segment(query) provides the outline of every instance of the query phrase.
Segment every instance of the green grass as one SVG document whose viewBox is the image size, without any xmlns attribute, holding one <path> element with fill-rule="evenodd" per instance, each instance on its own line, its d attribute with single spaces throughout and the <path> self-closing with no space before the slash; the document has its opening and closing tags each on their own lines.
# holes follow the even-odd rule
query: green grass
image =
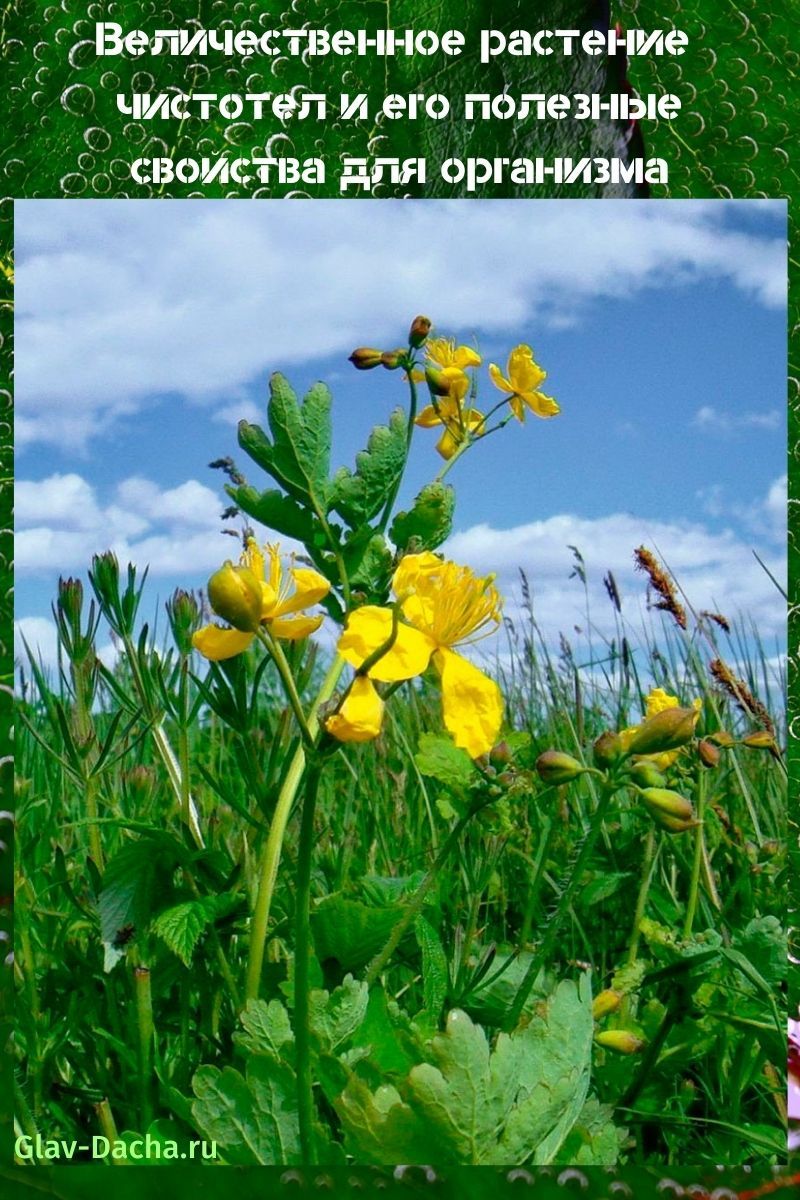
<svg viewBox="0 0 800 1200">
<path fill-rule="evenodd" d="M 413 1082 L 450 1010 L 463 1010 L 499 1053 L 509 1032 L 523 1057 L 525 1029 L 544 1021 L 540 1053 L 555 1065 L 571 1034 L 559 1025 L 590 968 L 594 994 L 613 983 L 623 995 L 620 1009 L 595 1027 L 631 1029 L 647 1043 L 637 1055 L 619 1055 L 587 1042 L 592 1097 L 556 1153 L 555 1161 L 654 1163 L 766 1163 L 782 1159 L 785 1026 L 783 1007 L 785 771 L 775 755 L 740 744 L 759 725 L 709 678 L 707 662 L 721 656 L 763 701 L 781 690 L 751 628 L 723 632 L 706 619 L 683 633 L 658 613 L 644 629 L 629 629 L 620 611 L 613 641 L 547 646 L 522 579 L 523 615 L 500 640 L 496 670 L 507 700 L 509 761 L 495 761 L 460 783 L 463 762 L 431 766 L 432 757 L 444 755 L 436 680 L 427 677 L 396 692 L 379 741 L 335 752 L 324 761 L 313 831 L 310 985 L 334 993 L 345 1034 L 337 1044 L 323 998 L 312 1030 L 316 1155 L 320 1161 L 381 1161 L 372 1094 L 382 1084 L 396 1087 L 413 1117 L 425 1109 Z M 259 1004 L 241 1013 L 260 854 L 297 736 L 274 669 L 254 649 L 222 668 L 192 661 L 189 675 L 179 654 L 143 636 L 111 673 L 94 661 L 92 638 L 82 663 L 65 651 L 61 676 L 49 679 L 30 664 L 22 668 L 17 751 L 17 1117 L 20 1131 L 84 1139 L 108 1127 L 180 1137 L 218 1134 L 225 1161 L 298 1161 L 293 1094 L 294 1049 L 264 1029 L 293 1007 L 298 813 L 290 819 L 272 905 Z M 602 824 L 596 816 L 603 782 L 586 774 L 568 786 L 547 786 L 533 769 L 539 752 L 556 747 L 591 765 L 593 742 L 601 732 L 637 723 L 652 684 L 702 707 L 698 734 L 727 730 L 737 739 L 710 771 L 688 749 L 671 769 L 670 786 L 703 805 L 702 830 L 670 835 L 655 827 L 630 787 L 615 791 Z M 253 1124 L 254 1067 L 266 1071 L 283 1128 L 278 1144 L 263 1132 L 237 1144 L 221 1115 L 235 1067 L 240 1121 Z M 187 779 L 205 846 L 193 839 L 154 734 L 160 722 Z M 293 646 L 290 657 L 304 700 L 314 695 L 325 666 L 314 647 Z M 405 913 L 407 928 L 374 979 L 365 1012 L 355 989 Z M 500 1151 L 473 1135 L 466 1161 L 496 1161 Z M 533 961 L 537 974 L 517 1026 L 514 1004 Z M 422 1126 L 401 1148 L 425 1154 Z M 598 837 L 574 874 L 581 847 L 592 829 Z M 456 1087 L 449 1096 L 454 1125 L 462 1121 Z M 686 927 L 693 875 L 697 879 L 696 911 Z M 199 1099 L 200 1079 L 218 1099 Z M 633 930 L 637 896 L 644 920 Z M 442 1151 L 457 1159 L 459 1139 Z M 558 936 L 545 935 L 556 913 Z"/>
</svg>

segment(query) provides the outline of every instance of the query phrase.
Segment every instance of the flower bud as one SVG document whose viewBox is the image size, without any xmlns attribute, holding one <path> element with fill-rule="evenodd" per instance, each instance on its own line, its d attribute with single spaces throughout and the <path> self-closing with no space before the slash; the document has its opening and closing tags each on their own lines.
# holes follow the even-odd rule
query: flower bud
<svg viewBox="0 0 800 1200">
<path fill-rule="evenodd" d="M 412 322 L 409 333 L 409 345 L 414 348 L 419 348 L 423 344 L 427 337 L 432 326 L 432 322 L 426 316 L 418 315 Z"/>
<path fill-rule="evenodd" d="M 742 744 L 748 748 L 757 749 L 763 749 L 775 752 L 777 748 L 775 740 L 772 734 L 765 730 L 760 730 L 747 735 L 742 740 Z"/>
<path fill-rule="evenodd" d="M 621 756 L 623 748 L 622 741 L 618 734 L 612 731 L 605 731 L 595 741 L 593 747 L 593 753 L 595 764 L 601 768 L 607 768 L 613 766 Z"/>
<path fill-rule="evenodd" d="M 629 773 L 634 782 L 641 787 L 663 788 L 667 782 L 664 777 L 652 763 L 645 760 L 639 760 L 630 765 Z"/>
<path fill-rule="evenodd" d="M 262 585 L 250 569 L 243 566 L 235 566 L 228 560 L 208 581 L 208 598 L 214 612 L 242 632 L 253 632 L 258 628 L 262 609 Z"/>
<path fill-rule="evenodd" d="M 629 754 L 636 755 L 660 753 L 684 746 L 693 736 L 699 713 L 697 709 L 689 709 L 676 707 L 663 710 L 643 722 L 636 730 L 628 746 Z"/>
<path fill-rule="evenodd" d="M 602 991 L 594 998 L 592 1008 L 593 1019 L 597 1021 L 601 1019 L 605 1016 L 617 1010 L 620 1006 L 622 999 L 622 995 L 619 991 L 610 988 Z"/>
<path fill-rule="evenodd" d="M 512 752 L 507 742 L 501 741 L 491 748 L 489 755 L 489 762 L 495 767 L 508 765 L 512 762 L 513 758 Z"/>
<path fill-rule="evenodd" d="M 380 365 L 382 361 L 382 352 L 376 349 L 363 347 L 355 349 L 348 359 L 357 369 L 362 370 L 372 369 Z"/>
<path fill-rule="evenodd" d="M 719 764 L 721 756 L 720 749 L 712 742 L 707 739 L 702 739 L 697 744 L 697 750 L 698 756 L 701 762 L 705 767 L 710 768 L 716 767 Z"/>
<path fill-rule="evenodd" d="M 629 1030 L 605 1030 L 595 1035 L 595 1041 L 598 1045 L 622 1054 L 633 1055 L 641 1052 L 645 1045 L 645 1041 Z"/>
<path fill-rule="evenodd" d="M 710 741 L 714 744 L 724 748 L 729 748 L 735 745 L 735 738 L 728 731 L 720 730 L 713 733 L 709 734 L 706 740 Z"/>
<path fill-rule="evenodd" d="M 427 366 L 425 370 L 425 380 L 432 395 L 440 397 L 448 396 L 449 391 L 449 381 L 442 369 L 431 366 Z"/>
<path fill-rule="evenodd" d="M 557 750 L 549 750 L 544 752 L 537 758 L 535 766 L 540 777 L 546 784 L 562 784 L 570 782 L 586 772 L 587 768 L 570 755 Z"/>
<path fill-rule="evenodd" d="M 649 811 L 653 814 L 663 814 L 684 821 L 691 821 L 694 816 L 694 811 L 691 801 L 682 796 L 678 793 L 664 788 L 649 787 L 640 790 L 640 795 Z"/>
<path fill-rule="evenodd" d="M 197 601 L 192 594 L 178 588 L 166 604 L 167 613 L 174 639 L 179 652 L 183 656 L 188 656 L 192 649 L 192 636 L 199 623 L 199 611 Z"/>
<path fill-rule="evenodd" d="M 406 357 L 407 352 L 404 347 L 390 351 L 384 351 L 381 355 L 381 365 L 388 370 L 395 370 L 402 366 Z"/>
<path fill-rule="evenodd" d="M 661 812 L 652 811 L 651 815 L 656 823 L 667 832 L 672 833 L 682 833 L 696 827 L 701 823 L 694 819 L 684 819 Z"/>
</svg>

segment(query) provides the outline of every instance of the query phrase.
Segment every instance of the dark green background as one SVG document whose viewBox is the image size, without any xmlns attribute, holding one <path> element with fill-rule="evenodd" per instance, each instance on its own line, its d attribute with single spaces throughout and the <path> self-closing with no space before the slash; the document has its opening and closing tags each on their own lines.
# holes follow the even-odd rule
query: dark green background
<svg viewBox="0 0 800 1200">
<path fill-rule="evenodd" d="M 607 22 L 607 6 L 587 0 L 544 0 L 525 4 L 461 0 L 357 0 L 339 5 L 323 0 L 247 4 L 215 0 L 174 0 L 165 7 L 154 2 L 10 3 L 0 9 L 0 46 L 4 86 L 4 130 L 0 166 L 0 248 L 5 258 L 13 242 L 13 198 L 240 195 L 250 189 L 167 187 L 160 191 L 134 184 L 127 171 L 137 156 L 244 155 L 278 131 L 289 135 L 280 152 L 300 158 L 313 155 L 325 158 L 330 181 L 313 195 L 339 196 L 335 167 L 340 154 L 426 155 L 431 169 L 426 197 L 464 194 L 438 179 L 437 164 L 449 156 L 627 154 L 625 130 L 609 124 L 593 130 L 584 123 L 492 122 L 466 126 L 455 117 L 445 122 L 308 122 L 283 129 L 275 122 L 231 130 L 228 122 L 131 122 L 116 111 L 116 92 L 161 91 L 165 86 L 214 92 L 283 91 L 297 84 L 338 97 L 339 91 L 367 91 L 378 103 L 388 92 L 443 92 L 459 112 L 458 99 L 466 92 L 591 91 L 619 88 L 619 64 L 598 59 L 498 59 L 487 67 L 477 62 L 477 31 L 483 28 L 586 28 Z M 792 235 L 792 271 L 796 271 L 797 132 L 800 5 L 794 0 L 629 0 L 611 7 L 611 21 L 647 29 L 679 27 L 691 40 L 682 58 L 634 58 L 629 68 L 630 83 L 640 92 L 676 92 L 684 104 L 676 121 L 642 125 L 645 154 L 669 162 L 670 185 L 653 191 L 654 198 L 788 198 Z M 307 1173 L 266 1168 L 227 1168 L 222 1174 L 203 1168 L 129 1169 L 113 1178 L 117 1197 L 192 1195 L 207 1200 L 235 1193 L 243 1199 L 279 1194 L 416 1194 L 456 1198 L 532 1191 L 539 1197 L 667 1197 L 684 1194 L 678 1184 L 748 1191 L 770 1185 L 769 1172 L 726 1171 L 703 1179 L 689 1165 L 673 1170 L 674 1188 L 655 1173 L 634 1167 L 611 1173 L 598 1169 L 561 1177 L 545 1169 L 531 1174 L 479 1169 L 452 1170 L 428 1183 L 418 1169 L 398 1179 L 391 1172 L 362 1169 Z M 319 58 L 307 67 L 297 58 L 276 66 L 260 57 L 247 64 L 213 54 L 204 59 L 94 58 L 94 22 L 106 20 L 149 31 L 194 23 L 209 28 L 340 27 L 460 28 L 473 50 L 456 60 Z M 11 289 L 0 277 L 0 576 L 0 772 L 4 808 L 11 804 L 10 752 L 12 655 L 11 428 Z M 69 1199 L 104 1195 L 111 1184 L 101 1167 L 27 1170 L 10 1166 L 0 1172 L 6 1194 L 46 1193 Z M 800 373 L 793 341 L 788 375 L 790 496 L 798 497 Z M 800 713 L 795 655 L 800 625 L 797 613 L 797 546 L 790 526 L 790 713 Z M 636 189 L 543 188 L 483 191 L 482 196 L 624 196 L 635 204 Z M 789 329 L 798 331 L 797 274 L 791 278 Z M 5 971 L 0 1013 L 7 1038 L 10 973 Z M 9 852 L 0 856 L 0 896 L 9 891 Z M 790 761 L 793 781 L 799 772 L 796 735 L 791 721 Z M 3 1126 L 4 1158 L 10 1153 L 11 1126 L 7 1115 Z M 773 1181 L 782 1185 L 779 1196 L 793 1191 L 786 1170 Z M 797 852 L 796 812 L 790 826 L 792 851 Z M 791 983 L 791 1007 L 799 1000 L 796 975 Z M 0 923 L 7 926 L 8 908 L 0 903 Z M 3 1095 L 11 1091 L 6 1059 Z M 795 859 L 790 875 L 796 882 L 800 863 Z M 393 195 L 384 185 L 375 196 Z"/>
</svg>

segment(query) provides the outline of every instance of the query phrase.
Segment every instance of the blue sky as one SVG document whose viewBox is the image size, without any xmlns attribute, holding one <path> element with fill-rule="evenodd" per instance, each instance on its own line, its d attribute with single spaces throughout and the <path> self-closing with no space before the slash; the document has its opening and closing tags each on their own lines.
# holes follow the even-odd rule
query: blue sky
<svg viewBox="0 0 800 1200">
<path fill-rule="evenodd" d="M 220 535 L 221 479 L 206 463 L 228 453 L 246 465 L 236 446 L 235 421 L 262 419 L 269 372 L 282 369 L 299 390 L 323 378 L 334 392 L 337 461 L 350 462 L 374 424 L 406 399 L 400 373 L 354 371 L 345 359 L 355 344 L 402 345 L 411 316 L 424 311 L 442 334 L 477 343 L 485 361 L 503 364 L 511 346 L 530 342 L 562 411 L 556 419 L 510 426 L 469 453 L 451 473 L 459 495 L 452 551 L 482 570 L 496 569 L 512 593 L 518 565 L 533 578 L 541 622 L 553 635 L 579 618 L 584 602 L 570 578 L 572 543 L 584 552 L 599 597 L 604 570 L 613 569 L 635 614 L 643 607 L 643 585 L 631 575 L 631 551 L 643 540 L 665 555 L 697 607 L 752 614 L 770 644 L 782 644 L 783 603 L 753 556 L 754 549 L 779 577 L 785 572 L 786 209 L 784 202 L 319 201 L 312 204 L 118 201 L 23 201 L 16 204 L 17 619 L 47 658 L 53 648 L 48 609 L 59 573 L 84 573 L 92 552 L 112 547 L 151 569 L 151 604 L 177 586 L 199 586 L 232 545 Z M 419 430 L 406 490 L 409 498 L 439 469 L 432 431 Z M 483 369 L 479 405 L 498 397 Z"/>
</svg>

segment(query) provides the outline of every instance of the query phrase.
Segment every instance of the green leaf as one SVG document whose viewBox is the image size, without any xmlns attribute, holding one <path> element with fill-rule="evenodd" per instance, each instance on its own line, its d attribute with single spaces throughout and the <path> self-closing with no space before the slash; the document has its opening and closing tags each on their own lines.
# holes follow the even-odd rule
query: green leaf
<svg viewBox="0 0 800 1200">
<path fill-rule="evenodd" d="M 312 1031 L 326 1049 L 336 1050 L 350 1039 L 362 1023 L 366 1014 L 368 1001 L 368 988 L 365 982 L 355 980 L 352 975 L 347 975 L 342 984 L 329 994 L 326 990 L 311 990 L 309 1001 L 309 1020 Z"/>
<path fill-rule="evenodd" d="M 355 474 L 347 468 L 341 468 L 334 477 L 330 504 L 345 520 L 354 529 L 368 522 L 381 511 L 395 488 L 404 468 L 407 451 L 407 418 L 402 408 L 396 408 L 390 416 L 388 426 L 376 426 L 369 436 L 367 448 L 357 453 Z"/>
<path fill-rule="evenodd" d="M 264 1001 L 251 999 L 247 1003 L 241 1015 L 240 1020 L 245 1032 L 234 1034 L 234 1041 L 238 1047 L 250 1054 L 270 1054 L 278 1057 L 284 1045 L 293 1043 L 294 1037 L 288 1013 L 284 1005 L 277 1000 Z"/>
<path fill-rule="evenodd" d="M 447 957 L 439 935 L 427 919 L 421 915 L 416 918 L 414 929 L 422 954 L 422 964 L 424 1007 L 426 1012 L 434 1021 L 438 1021 L 448 993 L 448 970 Z"/>
<path fill-rule="evenodd" d="M 394 999 L 389 999 L 381 988 L 373 988 L 369 995 L 367 1010 L 363 1021 L 354 1038 L 358 1046 L 368 1048 L 370 1061 L 382 1076 L 399 1076 L 408 1072 L 420 1059 L 418 1047 L 409 1019 Z"/>
<path fill-rule="evenodd" d="M 451 532 L 455 505 L 455 493 L 450 485 L 440 482 L 432 482 L 424 487 L 417 496 L 411 509 L 397 514 L 390 528 L 390 537 L 399 550 L 406 552 L 432 551 L 438 548 L 447 538 Z"/>
<path fill-rule="evenodd" d="M 588 1098 L 574 1126 L 565 1139 L 554 1161 L 559 1164 L 602 1166 L 612 1166 L 617 1163 L 622 1145 L 626 1138 L 628 1131 L 616 1127 L 613 1122 L 613 1109 L 609 1106 L 601 1105 L 595 1097 Z"/>
<path fill-rule="evenodd" d="M 311 917 L 314 942 L 318 959 L 322 962 L 329 958 L 335 958 L 345 970 L 356 970 L 367 963 L 384 944 L 403 913 L 403 907 L 398 905 L 379 907 L 373 907 L 337 894 L 325 898 L 318 904 Z"/>
<path fill-rule="evenodd" d="M 509 1013 L 534 957 L 530 950 L 517 953 L 499 953 L 495 956 L 486 982 L 475 988 L 462 1004 L 473 1018 L 483 1023 L 502 1028 L 507 1025 Z M 522 1012 L 530 1012 L 544 996 L 545 978 L 544 971 L 540 971 Z"/>
<path fill-rule="evenodd" d="M 582 977 L 579 984 L 564 980 L 544 1006 L 540 1006 L 527 1026 L 511 1035 L 500 1033 L 492 1048 L 485 1034 L 462 1010 L 450 1012 L 444 1033 L 434 1036 L 425 1048 L 425 1061 L 414 1066 L 399 1087 L 383 1085 L 373 1092 L 354 1074 L 336 1103 L 350 1152 L 360 1161 L 379 1163 L 432 1161 L 476 1165 L 519 1163 L 532 1160 L 539 1165 L 552 1162 L 583 1111 L 588 1092 L 592 1038 L 591 993 L 588 976 Z M 598 1157 L 609 1154 L 605 1140 L 597 1143 Z"/>
<path fill-rule="evenodd" d="M 328 477 L 331 439 L 330 392 L 322 382 L 313 386 L 299 406 L 294 392 L 285 378 L 277 373 L 270 378 L 270 397 L 268 413 L 272 442 L 259 426 L 241 420 L 238 429 L 239 444 L 255 462 L 270 474 L 295 500 L 317 512 L 327 509 Z"/>
<path fill-rule="evenodd" d="M 290 497 L 284 495 L 276 489 L 271 489 L 261 492 L 248 484 L 238 486 L 227 486 L 226 490 L 235 503 L 246 515 L 286 537 L 290 537 L 308 546 L 313 542 L 318 526 L 309 510 Z"/>
<path fill-rule="evenodd" d="M 151 924 L 152 931 L 163 940 L 167 947 L 181 959 L 185 966 L 190 966 L 194 950 L 199 939 L 208 926 L 238 903 L 238 897 L 224 894 L 219 896 L 205 897 L 184 902 L 165 909 L 154 918 Z"/>
<path fill-rule="evenodd" d="M 296 1105 L 296 1088 L 294 1074 L 289 1066 L 271 1055 L 256 1055 L 248 1060 L 245 1076 L 230 1066 L 222 1070 L 210 1065 L 203 1066 L 193 1075 L 192 1086 L 196 1098 L 192 1105 L 192 1113 L 201 1135 L 215 1142 L 227 1162 L 233 1164 L 291 1165 L 300 1162 L 299 1126 Z"/>
<path fill-rule="evenodd" d="M 384 602 L 388 594 L 394 562 L 394 557 L 383 535 L 373 534 L 365 541 L 362 535 L 350 545 L 344 544 L 343 554 L 348 571 L 349 579 L 354 590 L 364 592 L 368 602 Z M 362 532 L 372 534 L 368 525 Z"/>
<path fill-rule="evenodd" d="M 593 1028 L 590 977 L 585 972 L 577 985 L 571 981 L 562 981 L 544 1005 L 537 1006 L 527 1027 L 513 1036 L 520 1065 L 520 1095 L 506 1125 L 497 1162 L 520 1162 L 530 1158 L 539 1166 L 552 1162 L 569 1132 L 577 1120 L 587 1096 L 590 1080 Z"/>
<path fill-rule="evenodd" d="M 767 916 L 752 919 L 742 932 L 733 937 L 733 947 L 745 956 L 763 979 L 769 984 L 776 987 L 784 983 L 787 973 L 787 938 L 779 920 L 774 916 Z"/>
<path fill-rule="evenodd" d="M 457 792 L 464 792 L 477 779 L 477 770 L 466 751 L 456 746 L 449 736 L 436 734 L 423 734 L 420 738 L 415 761 L 421 774 L 434 778 Z"/>
<path fill-rule="evenodd" d="M 153 907 L 169 888 L 171 874 L 175 867 L 185 856 L 178 844 L 168 837 L 142 837 L 125 845 L 108 863 L 104 873 L 98 903 L 102 939 L 105 947 L 105 970 L 110 971 L 123 954 L 114 944 L 120 931 L 131 925 L 139 931 L 148 925 Z"/>
</svg>

